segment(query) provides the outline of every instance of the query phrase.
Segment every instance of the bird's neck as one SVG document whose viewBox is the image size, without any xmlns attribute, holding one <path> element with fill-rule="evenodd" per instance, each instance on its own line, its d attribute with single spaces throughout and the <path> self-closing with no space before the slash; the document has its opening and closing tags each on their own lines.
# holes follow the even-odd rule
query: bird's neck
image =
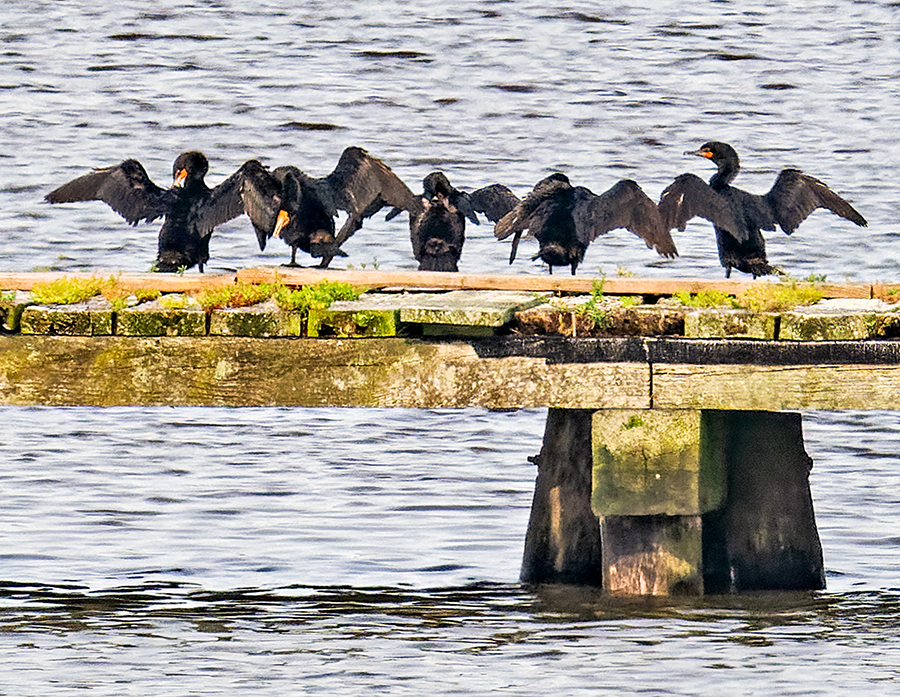
<svg viewBox="0 0 900 697">
<path fill-rule="evenodd" d="M 188 196 L 195 195 L 199 192 L 208 191 L 208 188 L 202 179 L 188 179 L 180 189 L 183 194 Z"/>
<path fill-rule="evenodd" d="M 733 159 L 729 159 L 718 163 L 718 170 L 711 178 L 709 182 L 710 186 L 714 189 L 723 189 L 729 186 L 740 170 L 740 166 L 738 161 Z"/>
</svg>

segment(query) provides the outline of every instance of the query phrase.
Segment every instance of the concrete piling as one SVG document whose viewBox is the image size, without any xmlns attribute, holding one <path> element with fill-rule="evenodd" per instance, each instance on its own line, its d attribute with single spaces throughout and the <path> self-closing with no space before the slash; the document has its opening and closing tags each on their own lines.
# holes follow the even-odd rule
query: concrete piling
<svg viewBox="0 0 900 697">
<path fill-rule="evenodd" d="M 538 472 L 521 576 L 528 583 L 562 582 L 595 585 L 619 595 L 699 594 L 764 590 L 807 590 L 824 588 L 824 569 L 807 476 L 812 463 L 803 447 L 801 417 L 795 413 L 677 410 L 621 410 L 550 409 L 541 452 L 537 458 Z"/>
</svg>

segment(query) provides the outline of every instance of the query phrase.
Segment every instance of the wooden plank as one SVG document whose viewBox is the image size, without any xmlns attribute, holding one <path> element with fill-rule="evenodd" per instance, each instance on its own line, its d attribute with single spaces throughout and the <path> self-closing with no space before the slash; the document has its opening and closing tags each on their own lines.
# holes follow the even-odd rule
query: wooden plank
<svg viewBox="0 0 900 697">
<path fill-rule="evenodd" d="M 323 280 L 342 281 L 355 286 L 364 286 L 373 289 L 391 287 L 401 288 L 526 291 L 545 292 L 590 293 L 598 282 L 602 282 L 603 293 L 611 295 L 670 295 L 679 291 L 695 293 L 702 291 L 716 291 L 734 294 L 740 293 L 753 283 L 771 283 L 767 280 L 742 281 L 683 278 L 659 279 L 655 278 L 579 276 L 550 276 L 502 274 L 462 274 L 431 272 L 403 271 L 296 269 L 280 267 L 257 267 L 239 270 L 236 275 L 239 281 L 251 283 L 276 282 L 299 286 L 318 283 Z M 824 297 L 871 298 L 872 284 L 858 283 L 841 284 L 817 284 Z"/>
<path fill-rule="evenodd" d="M 65 337 L 0 335 L 0 404 L 49 405 L 345 406 L 438 408 L 443 407 L 481 407 L 502 409 L 541 407 L 582 408 L 649 408 L 649 366 L 645 363 L 553 363 L 543 358 L 516 356 L 480 358 L 472 344 L 461 342 L 430 342 L 402 339 L 355 339 L 349 340 L 213 337 Z"/>
<path fill-rule="evenodd" d="M 828 410 L 868 410 L 875 409 L 900 410 L 900 365 L 844 364 L 802 365 L 693 365 L 660 363 L 653 366 L 653 408 L 779 411 L 803 409 Z"/>
<path fill-rule="evenodd" d="M 31 290 L 35 284 L 45 284 L 64 278 L 93 278 L 108 279 L 113 276 L 119 285 L 131 289 L 156 289 L 162 292 L 183 292 L 204 290 L 234 284 L 237 278 L 235 274 L 226 273 L 182 275 L 163 273 L 123 273 L 112 270 L 100 270 L 93 272 L 46 272 L 24 273 L 0 273 L 0 290 Z"/>
<path fill-rule="evenodd" d="M 37 283 L 46 283 L 63 277 L 106 278 L 113 276 L 124 286 L 134 288 L 155 288 L 163 292 L 186 292 L 218 287 L 240 281 L 249 283 L 280 282 L 294 286 L 314 284 L 326 279 L 374 289 L 391 287 L 441 290 L 492 290 L 575 293 L 589 294 L 601 281 L 604 294 L 665 296 L 680 291 L 695 293 L 702 291 L 715 291 L 738 294 L 753 283 L 770 283 L 770 280 L 747 281 L 688 278 L 657 278 L 529 275 L 519 274 L 464 274 L 409 271 L 384 271 L 360 269 L 332 270 L 310 269 L 292 269 L 284 267 L 256 267 L 240 270 L 235 273 L 203 274 L 125 273 L 114 270 L 100 270 L 89 272 L 0 273 L 0 290 L 29 290 Z M 816 284 L 825 298 L 873 298 L 873 285 L 865 283 Z M 878 284 L 879 293 L 883 295 L 885 286 Z"/>
<path fill-rule="evenodd" d="M 747 366 L 758 365 L 780 366 L 805 365 L 889 365 L 900 364 L 900 341 L 894 340 L 860 341 L 767 341 L 736 339 L 689 339 L 662 337 L 642 339 L 648 350 L 650 363 L 706 365 L 726 364 Z"/>
</svg>

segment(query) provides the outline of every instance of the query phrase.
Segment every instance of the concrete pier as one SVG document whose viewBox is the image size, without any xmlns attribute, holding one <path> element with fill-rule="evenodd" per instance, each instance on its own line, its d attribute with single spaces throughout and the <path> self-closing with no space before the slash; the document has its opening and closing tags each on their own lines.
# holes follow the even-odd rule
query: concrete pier
<svg viewBox="0 0 900 697">
<path fill-rule="evenodd" d="M 116 291 L 66 305 L 36 301 L 32 294 L 39 281 L 27 275 L 0 277 L 0 373 L 0 404 L 112 406 L 116 405 L 281 406 L 548 408 L 521 571 L 524 583 L 587 583 L 617 594 L 687 594 L 822 588 L 825 576 L 808 483 L 811 462 L 804 449 L 799 409 L 900 409 L 900 313 L 883 299 L 899 297 L 895 288 L 863 284 L 821 286 L 822 301 L 798 307 L 751 309 L 687 307 L 665 297 L 677 291 L 739 293 L 748 283 L 633 279 L 592 280 L 557 277 L 476 277 L 447 274 L 395 274 L 328 272 L 331 277 L 365 285 L 369 290 L 358 298 L 298 308 L 281 304 L 273 293 L 240 307 L 202 298 L 197 292 L 265 281 L 288 290 L 324 279 L 323 272 L 264 270 L 207 278 L 154 275 L 118 278 L 103 287 Z M 147 295 L 146 286 L 157 280 L 161 288 Z"/>
</svg>

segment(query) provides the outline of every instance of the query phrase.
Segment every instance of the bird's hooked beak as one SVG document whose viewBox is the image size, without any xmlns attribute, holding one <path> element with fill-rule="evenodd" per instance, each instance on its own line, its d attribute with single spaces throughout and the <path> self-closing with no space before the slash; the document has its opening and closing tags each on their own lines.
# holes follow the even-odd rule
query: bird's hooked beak
<svg viewBox="0 0 900 697">
<path fill-rule="evenodd" d="M 273 237 L 280 237 L 281 230 L 290 222 L 290 215 L 283 209 L 278 212 L 278 214 L 273 232 Z"/>
<path fill-rule="evenodd" d="M 702 149 L 694 151 L 685 151 L 683 155 L 690 155 L 699 156 L 708 159 L 712 159 L 713 155 L 711 151 L 707 149 Z"/>
<path fill-rule="evenodd" d="M 173 186 L 177 187 L 181 187 L 183 186 L 188 174 L 187 168 L 182 168 L 176 172 L 174 181 Z"/>
</svg>

